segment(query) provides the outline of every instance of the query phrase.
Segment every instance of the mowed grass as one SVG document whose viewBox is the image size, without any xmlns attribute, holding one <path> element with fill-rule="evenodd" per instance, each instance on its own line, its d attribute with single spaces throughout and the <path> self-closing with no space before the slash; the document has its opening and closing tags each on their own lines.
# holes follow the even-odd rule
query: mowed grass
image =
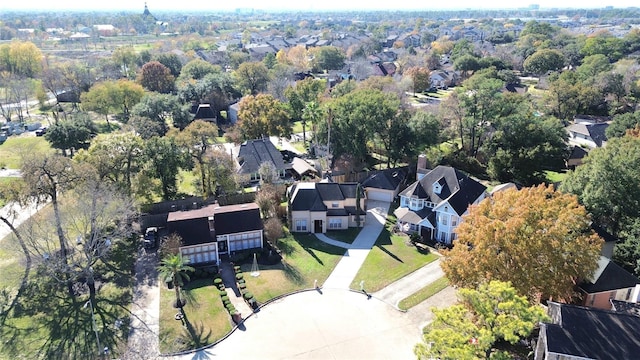
<svg viewBox="0 0 640 360">
<path fill-rule="evenodd" d="M 17 169 L 21 167 L 21 156 L 28 154 L 35 154 L 51 152 L 54 151 L 44 137 L 26 136 L 22 136 L 15 136 L 9 137 L 5 143 L 0 146 L 0 165 L 12 169 Z"/>
<path fill-rule="evenodd" d="M 199 279 L 189 283 L 184 289 L 188 292 L 187 303 L 184 309 L 187 318 L 199 336 L 199 340 L 203 342 L 202 346 L 209 344 L 222 337 L 232 329 L 232 320 L 223 305 L 217 290 L 212 283 L 212 279 Z M 175 289 L 168 289 L 164 284 L 160 284 L 160 353 L 171 353 L 186 349 L 182 346 L 181 342 L 188 334 L 180 321 L 175 319 L 175 315 L 179 310 L 173 307 L 175 300 Z"/>
<path fill-rule="evenodd" d="M 252 259 L 241 265 L 248 291 L 252 293 L 258 302 L 263 303 L 275 297 L 302 289 L 313 288 L 316 278 L 321 285 L 339 261 L 345 250 L 321 242 L 311 235 L 305 234 L 290 234 L 278 242 L 284 256 L 282 262 L 271 266 L 259 265 L 260 276 L 256 277 L 251 276 Z M 232 321 L 220 299 L 217 288 L 213 284 L 213 279 L 191 281 L 185 289 L 189 292 L 185 313 L 203 342 L 209 344 L 221 338 L 232 329 Z M 175 291 L 161 284 L 160 323 L 160 350 L 163 354 L 183 350 L 180 340 L 185 336 L 182 324 L 173 317 L 179 311 L 172 306 L 175 299 Z"/>
<path fill-rule="evenodd" d="M 351 245 L 360 232 L 362 228 L 349 228 L 344 230 L 330 230 L 325 233 L 326 236 L 332 239 L 343 242 Z"/>
<path fill-rule="evenodd" d="M 253 294 L 257 301 L 262 303 L 278 296 L 298 290 L 312 288 L 316 279 L 319 285 L 323 284 L 346 250 L 319 241 L 316 237 L 310 234 L 292 234 L 280 240 L 279 247 L 283 252 L 283 260 L 277 265 L 260 267 L 260 274 L 257 278 L 250 276 L 252 262 L 241 265 L 248 290 Z"/>
<path fill-rule="evenodd" d="M 364 281 L 364 287 L 369 292 L 375 292 L 423 266 L 437 259 L 438 255 L 431 253 L 425 254 L 419 253 L 415 247 L 407 245 L 408 237 L 405 235 L 396 235 L 391 232 L 396 222 L 396 217 L 392 214 L 396 206 L 392 206 L 389 211 L 386 224 L 357 274 L 350 287 L 359 290 L 361 281 Z"/>
<path fill-rule="evenodd" d="M 424 287 L 415 293 L 404 299 L 399 302 L 398 307 L 402 310 L 407 310 L 421 303 L 432 296 L 449 286 L 449 280 L 445 277 L 441 277 L 430 284 Z"/>
</svg>

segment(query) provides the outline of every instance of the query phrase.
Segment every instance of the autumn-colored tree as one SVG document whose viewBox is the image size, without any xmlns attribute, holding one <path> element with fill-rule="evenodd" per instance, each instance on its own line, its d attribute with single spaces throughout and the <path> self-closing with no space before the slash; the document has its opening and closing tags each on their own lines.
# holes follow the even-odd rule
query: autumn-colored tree
<svg viewBox="0 0 640 360">
<path fill-rule="evenodd" d="M 260 94 L 256 96 L 247 96 L 240 102 L 238 116 L 239 120 L 238 125 L 242 133 L 245 140 L 261 138 L 263 136 L 273 136 L 288 137 L 291 133 L 291 125 L 289 119 L 289 115 L 284 104 L 267 94 Z"/>
<path fill-rule="evenodd" d="M 152 61 L 143 65 L 141 71 L 138 76 L 137 81 L 145 88 L 151 91 L 162 93 L 168 93 L 172 91 L 174 87 L 174 81 L 175 79 L 169 68 L 157 61 Z"/>
<path fill-rule="evenodd" d="M 304 46 L 295 46 L 288 50 L 286 57 L 287 63 L 292 65 L 296 71 L 302 72 L 310 70 L 310 65 L 309 56 L 307 51 Z"/>
<path fill-rule="evenodd" d="M 129 118 L 131 108 L 141 100 L 144 94 L 144 90 L 141 85 L 129 80 L 120 80 L 116 81 L 106 81 L 96 84 L 87 92 L 81 94 L 81 101 L 85 110 L 94 111 L 104 116 L 109 125 L 109 121 L 108 114 L 120 113 L 125 120 Z"/>
<path fill-rule="evenodd" d="M 424 67 L 419 67 L 415 66 L 417 67 L 412 67 L 408 69 L 403 74 L 407 76 L 412 80 L 413 86 L 413 92 L 423 92 L 430 88 L 431 83 L 430 80 L 430 70 Z"/>
<path fill-rule="evenodd" d="M 481 285 L 476 289 L 461 288 L 459 292 L 460 303 L 443 309 L 433 309 L 436 318 L 427 328 L 423 336 L 423 342 L 417 344 L 414 351 L 419 359 L 493 359 L 498 353 L 494 352 L 492 348 L 497 341 L 505 341 L 514 344 L 522 338 L 529 336 L 536 325 L 547 318 L 543 308 L 538 305 L 531 305 L 525 296 L 520 296 L 508 282 L 492 281 Z"/>
<path fill-rule="evenodd" d="M 474 287 L 484 282 L 493 280 L 510 281 L 517 292 L 533 299 L 569 299 L 573 296 L 576 283 L 591 276 L 597 267 L 602 241 L 593 231 L 590 226 L 591 221 L 584 207 L 579 204 L 576 196 L 557 192 L 551 187 L 541 186 L 499 192 L 475 206 L 470 207 L 456 231 L 457 239 L 452 250 L 445 252 L 441 266 L 451 283 L 463 287 Z"/>
<path fill-rule="evenodd" d="M 43 57 L 39 48 L 31 42 L 14 41 L 8 44 L 0 45 L 0 71 L 7 71 L 12 74 L 23 77 L 34 77 L 42 71 L 42 61 Z"/>
</svg>

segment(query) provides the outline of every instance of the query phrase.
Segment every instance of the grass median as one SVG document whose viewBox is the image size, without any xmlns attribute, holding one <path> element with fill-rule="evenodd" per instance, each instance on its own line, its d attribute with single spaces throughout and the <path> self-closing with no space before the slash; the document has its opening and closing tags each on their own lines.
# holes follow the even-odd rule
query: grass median
<svg viewBox="0 0 640 360">
<path fill-rule="evenodd" d="M 430 284 L 421 289 L 415 293 L 404 299 L 399 302 L 398 307 L 402 310 L 407 310 L 421 303 L 442 290 L 449 286 L 449 281 L 445 276 L 436 280 Z"/>
</svg>

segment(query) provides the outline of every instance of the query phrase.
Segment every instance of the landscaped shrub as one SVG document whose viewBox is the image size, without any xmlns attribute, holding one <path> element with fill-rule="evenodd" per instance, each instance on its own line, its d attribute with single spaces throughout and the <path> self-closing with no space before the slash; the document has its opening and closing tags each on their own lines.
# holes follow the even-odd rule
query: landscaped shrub
<svg viewBox="0 0 640 360">
<path fill-rule="evenodd" d="M 219 295 L 222 297 L 226 296 L 227 294 L 226 290 L 221 290 L 223 291 L 219 291 Z"/>
<path fill-rule="evenodd" d="M 245 292 L 243 296 L 244 296 L 244 299 L 249 300 L 253 299 L 253 297 L 252 293 L 249 292 Z"/>
<path fill-rule="evenodd" d="M 238 273 L 242 272 L 241 267 L 237 265 L 235 267 L 234 265 L 234 270 L 237 274 Z"/>
<path fill-rule="evenodd" d="M 240 274 L 236 274 L 236 276 L 235 276 L 237 280 L 239 280 L 243 279 L 243 274 L 239 273 Z"/>
<path fill-rule="evenodd" d="M 214 281 L 214 285 L 218 285 L 222 284 L 222 279 L 220 278 L 215 278 Z"/>
<path fill-rule="evenodd" d="M 239 283 L 238 285 L 239 289 L 244 290 L 242 289 L 246 289 L 246 285 L 243 281 L 243 283 Z"/>
<path fill-rule="evenodd" d="M 232 304 L 229 304 L 225 305 L 226 309 L 230 312 L 233 310 L 235 310 L 235 308 Z"/>
<path fill-rule="evenodd" d="M 221 296 L 222 301 L 224 302 L 226 299 L 228 302 L 229 298 L 229 297 L 225 295 L 226 296 Z"/>
<path fill-rule="evenodd" d="M 226 299 L 228 300 L 223 300 L 223 304 L 226 308 L 228 305 L 232 305 L 231 304 L 230 300 Z"/>
<path fill-rule="evenodd" d="M 245 280 L 244 279 L 241 279 L 237 280 L 237 283 L 240 284 L 244 284 L 245 282 Z"/>
</svg>

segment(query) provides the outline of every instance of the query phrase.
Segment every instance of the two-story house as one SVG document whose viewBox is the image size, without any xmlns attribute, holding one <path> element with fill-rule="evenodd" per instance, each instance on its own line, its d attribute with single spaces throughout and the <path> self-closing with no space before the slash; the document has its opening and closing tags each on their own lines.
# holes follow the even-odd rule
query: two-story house
<svg viewBox="0 0 640 360">
<path fill-rule="evenodd" d="M 300 182 L 290 187 L 287 192 L 289 197 L 288 210 L 291 221 L 291 232 L 305 232 L 324 233 L 328 230 L 338 230 L 352 227 L 363 226 L 365 221 L 365 193 L 357 183 L 309 182 Z M 355 206 L 358 196 L 360 200 L 360 206 Z M 359 190 L 361 195 L 356 195 Z"/>
<path fill-rule="evenodd" d="M 400 206 L 394 212 L 397 219 L 399 229 L 405 232 L 417 232 L 427 239 L 434 240 L 450 245 L 456 238 L 455 230 L 461 221 L 461 216 L 466 213 L 469 205 L 480 203 L 487 195 L 485 186 L 454 168 L 447 166 L 438 166 L 430 171 L 425 171 L 418 166 L 418 180 L 412 184 L 399 194 L 400 198 Z"/>
<path fill-rule="evenodd" d="M 242 182 L 258 182 L 261 178 L 259 171 L 261 165 L 266 162 L 272 164 L 278 174 L 279 178 L 285 178 L 286 172 L 290 167 L 285 163 L 281 152 L 274 145 L 268 137 L 262 139 L 248 140 L 241 144 L 234 154 L 238 154 L 235 158 L 237 165 L 237 173 Z"/>
</svg>

